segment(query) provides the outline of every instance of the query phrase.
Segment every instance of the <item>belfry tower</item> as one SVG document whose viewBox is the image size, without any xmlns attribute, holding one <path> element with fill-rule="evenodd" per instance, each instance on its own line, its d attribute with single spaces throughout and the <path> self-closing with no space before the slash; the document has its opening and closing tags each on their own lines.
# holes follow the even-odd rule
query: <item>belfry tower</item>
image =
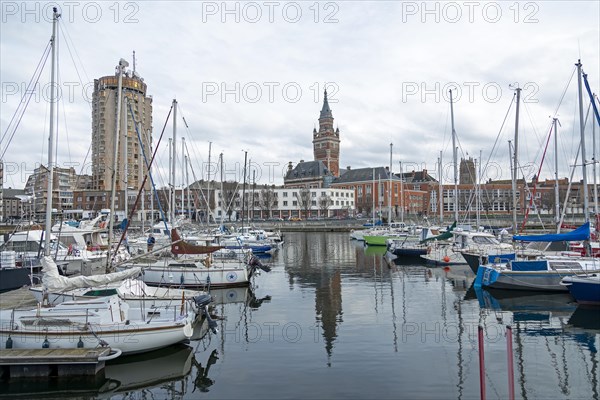
<svg viewBox="0 0 600 400">
<path fill-rule="evenodd" d="M 327 92 L 325 89 L 324 96 L 324 101 L 322 109 L 320 113 L 319 122 L 319 130 L 313 129 L 313 138 L 314 160 L 322 162 L 334 177 L 339 177 L 339 145 L 340 141 L 339 134 L 339 128 L 333 129 L 333 123 L 334 119 L 328 103 Z"/>
</svg>

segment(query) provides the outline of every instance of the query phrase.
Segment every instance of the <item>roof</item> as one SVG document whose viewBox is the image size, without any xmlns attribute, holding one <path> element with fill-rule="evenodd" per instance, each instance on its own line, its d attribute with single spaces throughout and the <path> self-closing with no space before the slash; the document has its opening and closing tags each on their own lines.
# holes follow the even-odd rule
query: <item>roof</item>
<svg viewBox="0 0 600 400">
<path fill-rule="evenodd" d="M 420 171 L 416 171 L 400 173 L 394 174 L 399 177 L 402 175 L 403 181 L 409 183 L 432 182 L 437 182 L 437 180 L 428 174 L 427 170 Z"/>
<path fill-rule="evenodd" d="M 4 199 L 14 198 L 18 195 L 24 195 L 26 194 L 24 189 L 3 188 L 2 190 L 2 194 Z"/>
<path fill-rule="evenodd" d="M 327 95 L 327 91 L 325 89 L 324 96 L 324 101 L 322 109 L 320 113 L 320 119 L 327 118 L 333 118 L 332 115 L 332 113 L 328 103 Z"/>
<path fill-rule="evenodd" d="M 373 168 L 369 167 L 369 168 L 352 169 L 348 170 L 348 169 L 341 171 L 341 176 L 337 178 L 333 181 L 333 184 L 347 183 L 360 182 L 366 182 L 364 181 L 372 182 L 374 176 L 378 181 L 378 179 L 385 180 L 389 180 L 389 176 L 388 172 L 385 167 L 377 167 Z M 399 181 L 400 179 L 394 174 L 392 174 L 392 180 Z"/>
<path fill-rule="evenodd" d="M 301 179 L 310 178 L 317 178 L 322 177 L 327 175 L 331 175 L 331 173 L 325 166 L 322 161 L 308 161 L 299 163 L 291 170 L 289 170 L 284 178 L 284 181 L 289 180 Z"/>
</svg>

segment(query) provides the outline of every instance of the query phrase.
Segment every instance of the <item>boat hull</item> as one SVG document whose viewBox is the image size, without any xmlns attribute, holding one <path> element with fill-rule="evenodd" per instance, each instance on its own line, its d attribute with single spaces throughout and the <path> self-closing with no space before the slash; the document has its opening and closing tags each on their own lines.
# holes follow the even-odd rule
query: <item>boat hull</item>
<svg viewBox="0 0 600 400">
<path fill-rule="evenodd" d="M 560 282 L 564 275 L 557 272 L 540 271 L 536 272 L 510 271 L 499 271 L 493 268 L 483 266 L 479 266 L 475 283 L 476 286 L 480 281 L 480 287 L 486 287 L 500 289 L 522 290 L 535 291 L 544 291 L 567 292 L 567 288 L 561 285 Z"/>
<path fill-rule="evenodd" d="M 579 304 L 592 305 L 600 305 L 600 280 L 596 277 L 591 278 L 585 277 L 571 276 L 573 277 L 565 277 L 562 281 L 563 284 Z"/>
<path fill-rule="evenodd" d="M 0 346 L 5 347 L 9 337 L 13 349 L 70 348 L 95 348 L 102 344 L 111 348 L 121 350 L 123 354 L 134 354 L 154 350 L 184 341 L 190 338 L 193 332 L 192 323 L 186 319 L 176 323 L 171 320 L 162 322 L 156 320 L 151 324 L 135 321 L 108 325 L 80 324 L 66 323 L 60 326 L 59 321 L 41 318 L 37 326 L 34 322 L 28 326 L 12 323 L 9 309 L 1 315 L 2 326 L 0 328 Z"/>
<path fill-rule="evenodd" d="M 144 267 L 142 278 L 145 283 L 149 285 L 175 285 L 179 287 L 202 288 L 206 287 L 219 288 L 242 286 L 249 285 L 252 270 L 245 267 L 213 267 L 205 268 L 168 266 L 170 267 Z"/>
<path fill-rule="evenodd" d="M 23 287 L 31 284 L 31 280 L 30 275 L 36 275 L 40 274 L 41 270 L 41 264 L 36 266 L 30 267 L 0 268 L 0 292 L 5 291 L 11 290 Z"/>
</svg>

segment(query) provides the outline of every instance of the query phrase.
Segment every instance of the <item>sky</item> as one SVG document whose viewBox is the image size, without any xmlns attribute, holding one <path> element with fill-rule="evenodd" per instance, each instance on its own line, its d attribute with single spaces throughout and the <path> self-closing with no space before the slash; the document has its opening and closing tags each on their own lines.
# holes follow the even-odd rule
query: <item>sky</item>
<svg viewBox="0 0 600 400">
<path fill-rule="evenodd" d="M 281 184 L 288 164 L 313 159 L 312 130 L 317 127 L 325 87 L 340 136 L 340 169 L 385 166 L 390 164 L 390 146 L 394 172 L 426 169 L 439 180 L 438 161 L 441 157 L 443 183 L 453 183 L 453 148 L 449 88 L 454 92 L 452 105 L 458 158 L 474 158 L 481 167 L 481 180 L 510 178 L 509 142 L 515 145 L 515 87 L 521 88 L 517 138 L 519 174 L 530 179 L 542 165 L 540 178 L 553 179 L 557 160 L 559 177 L 569 177 L 576 162 L 575 156 L 581 140 L 575 67 L 579 58 L 594 93 L 600 88 L 600 1 L 458 2 L 384 1 L 274 1 L 240 2 L 236 1 L 62 2 L 57 3 L 2 1 L 0 30 L 1 130 L 0 153 L 5 164 L 4 187 L 23 188 L 34 167 L 48 162 L 50 58 L 46 63 L 23 116 L 14 115 L 50 40 L 52 29 L 52 7 L 57 4 L 61 13 L 58 31 L 58 62 L 60 98 L 58 102 L 56 161 L 58 166 L 73 166 L 78 173 L 91 173 L 91 95 L 94 79 L 113 74 L 121 57 L 132 67 L 134 50 L 136 71 L 142 76 L 153 99 L 153 138 L 156 145 L 174 98 L 178 100 L 177 138 L 185 137 L 190 157 L 189 181 L 215 176 L 216 167 L 208 168 L 209 145 L 212 164 L 223 153 L 225 180 L 241 180 L 245 154 L 257 184 Z M 173 133 L 170 119 L 158 149 L 155 178 L 159 187 L 168 181 L 168 139 Z M 591 160 L 595 151 L 590 118 L 585 130 L 586 160 Z M 559 119 L 557 153 L 552 135 L 546 155 L 542 160 L 553 116 Z M 584 90 L 584 118 L 590 102 Z M 581 178 L 581 167 L 575 167 L 574 179 Z M 11 119 L 21 120 L 16 128 Z"/>
</svg>

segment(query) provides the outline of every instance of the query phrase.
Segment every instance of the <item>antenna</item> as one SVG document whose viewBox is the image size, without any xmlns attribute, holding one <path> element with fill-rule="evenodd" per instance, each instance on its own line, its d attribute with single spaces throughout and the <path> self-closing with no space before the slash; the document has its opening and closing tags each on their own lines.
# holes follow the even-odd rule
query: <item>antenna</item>
<svg viewBox="0 0 600 400">
<path fill-rule="evenodd" d="M 133 58 L 132 56 L 133 62 L 133 72 L 135 75 L 136 69 L 136 65 L 135 50 L 133 52 Z"/>
</svg>

